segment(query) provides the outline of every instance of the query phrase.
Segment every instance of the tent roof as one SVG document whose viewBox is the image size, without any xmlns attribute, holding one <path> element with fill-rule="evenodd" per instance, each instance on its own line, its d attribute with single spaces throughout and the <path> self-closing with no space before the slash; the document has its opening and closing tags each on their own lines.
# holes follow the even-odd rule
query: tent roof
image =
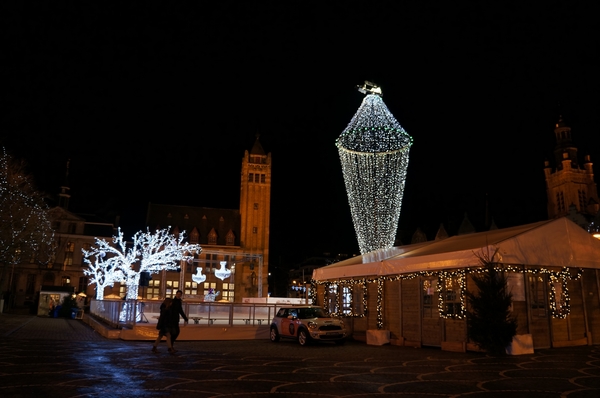
<svg viewBox="0 0 600 398">
<path fill-rule="evenodd" d="M 600 242 L 579 226 L 567 218 L 563 218 L 477 233 L 455 236 L 441 240 L 425 242 L 372 252 L 314 270 L 313 279 L 317 280 L 402 274 L 427 270 L 439 270 L 449 268 L 481 267 L 480 257 L 493 254 L 498 249 L 498 253 L 494 260 L 500 263 L 513 265 L 592 268 L 600 269 Z"/>
</svg>

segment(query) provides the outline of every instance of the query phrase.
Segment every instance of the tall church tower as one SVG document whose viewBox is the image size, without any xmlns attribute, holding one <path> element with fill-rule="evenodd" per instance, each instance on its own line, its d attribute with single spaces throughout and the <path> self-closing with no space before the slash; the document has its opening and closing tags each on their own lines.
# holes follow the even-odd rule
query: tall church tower
<svg viewBox="0 0 600 398">
<path fill-rule="evenodd" d="M 263 292 L 267 292 L 268 280 L 268 268 L 269 246 L 271 184 L 271 154 L 265 154 L 257 136 L 254 144 L 250 152 L 246 150 L 242 163 L 240 197 L 240 207 L 241 229 L 240 245 L 246 251 L 260 256 L 250 262 L 249 269 L 242 271 L 244 275 L 248 273 L 253 285 L 257 289 L 258 297 L 264 297 Z"/>
<path fill-rule="evenodd" d="M 583 168 L 580 168 L 577 157 L 577 148 L 572 144 L 571 130 L 560 116 L 554 130 L 556 141 L 554 152 L 555 171 L 551 169 L 550 162 L 546 160 L 544 171 L 547 190 L 548 203 L 547 207 L 549 220 L 565 216 L 572 216 L 571 209 L 576 209 L 577 213 L 584 217 L 588 221 L 599 212 L 599 202 L 596 183 L 594 182 L 593 165 L 588 154 L 584 158 Z"/>
</svg>

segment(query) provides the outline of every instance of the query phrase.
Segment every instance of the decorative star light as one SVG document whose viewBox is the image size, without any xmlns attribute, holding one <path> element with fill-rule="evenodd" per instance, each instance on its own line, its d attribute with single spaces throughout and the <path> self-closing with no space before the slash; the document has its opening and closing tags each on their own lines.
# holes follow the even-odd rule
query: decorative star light
<svg viewBox="0 0 600 398">
<path fill-rule="evenodd" d="M 367 93 L 361 105 L 349 124 L 336 141 L 351 212 L 361 254 L 365 254 L 376 250 L 392 248 L 395 240 L 400 213 L 412 138 L 399 124 L 381 99 L 381 89 L 370 82 L 366 82 L 361 91 Z"/>
<path fill-rule="evenodd" d="M 215 271 L 215 276 L 220 279 L 223 280 L 231 275 L 231 270 L 226 269 L 226 267 L 225 267 L 227 263 L 226 261 L 220 261 L 221 268 Z"/>
<path fill-rule="evenodd" d="M 198 284 L 199 284 L 205 281 L 206 279 L 206 275 L 203 275 L 202 272 L 202 268 L 200 267 L 197 268 L 197 273 L 194 275 L 192 275 L 192 280 Z"/>
</svg>

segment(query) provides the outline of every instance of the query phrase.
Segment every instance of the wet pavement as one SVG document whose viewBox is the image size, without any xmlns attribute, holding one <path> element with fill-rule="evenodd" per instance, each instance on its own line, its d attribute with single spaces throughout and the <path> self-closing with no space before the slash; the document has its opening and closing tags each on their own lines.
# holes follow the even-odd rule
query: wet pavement
<svg viewBox="0 0 600 398">
<path fill-rule="evenodd" d="M 560 397 L 577 398 L 600 398 L 600 345 L 538 350 L 533 354 L 495 358 L 481 353 L 453 353 L 434 348 L 415 348 L 386 345 L 374 346 L 350 340 L 343 346 L 325 343 L 303 347 L 292 341 L 271 342 L 267 340 L 244 341 L 177 341 L 175 355 L 168 355 L 165 342 L 161 343 L 158 355 L 151 352 L 151 342 L 107 339 L 80 320 L 40 317 L 25 315 L 0 314 L 0 397 L 180 397 L 261 397 L 266 396 L 323 398 L 336 397 L 394 397 L 467 398 L 522 397 L 533 398 Z"/>
</svg>

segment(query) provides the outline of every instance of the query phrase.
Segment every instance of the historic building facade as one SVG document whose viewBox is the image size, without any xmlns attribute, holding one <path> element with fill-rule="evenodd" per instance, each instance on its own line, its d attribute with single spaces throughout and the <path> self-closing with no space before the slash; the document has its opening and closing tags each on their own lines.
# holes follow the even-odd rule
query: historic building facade
<svg viewBox="0 0 600 398">
<path fill-rule="evenodd" d="M 146 224 L 152 230 L 156 229 L 171 228 L 171 232 L 177 234 L 185 231 L 188 242 L 200 244 L 202 251 L 192 262 L 182 264 L 179 272 L 165 271 L 158 275 L 153 275 L 147 286 L 140 287 L 140 295 L 146 299 L 155 299 L 173 296 L 177 290 L 182 290 L 187 301 L 202 300 L 210 292 L 218 292 L 216 299 L 232 302 L 241 302 L 245 298 L 268 297 L 270 210 L 271 188 L 271 154 L 266 154 L 257 136 L 251 151 L 246 151 L 242 160 L 239 209 L 222 209 L 149 203 Z M 200 275 L 206 276 L 205 280 L 201 281 Z"/>
<path fill-rule="evenodd" d="M 571 129 L 564 121 L 561 115 L 554 129 L 556 141 L 556 146 L 554 150 L 554 170 L 550 162 L 546 160 L 544 171 L 546 183 L 548 200 L 547 207 L 549 219 L 568 216 L 583 227 L 597 215 L 600 202 L 598 198 L 597 187 L 594 181 L 593 165 L 589 155 L 584 156 L 583 168 L 579 165 L 578 150 L 574 145 L 572 140 Z"/>
</svg>

